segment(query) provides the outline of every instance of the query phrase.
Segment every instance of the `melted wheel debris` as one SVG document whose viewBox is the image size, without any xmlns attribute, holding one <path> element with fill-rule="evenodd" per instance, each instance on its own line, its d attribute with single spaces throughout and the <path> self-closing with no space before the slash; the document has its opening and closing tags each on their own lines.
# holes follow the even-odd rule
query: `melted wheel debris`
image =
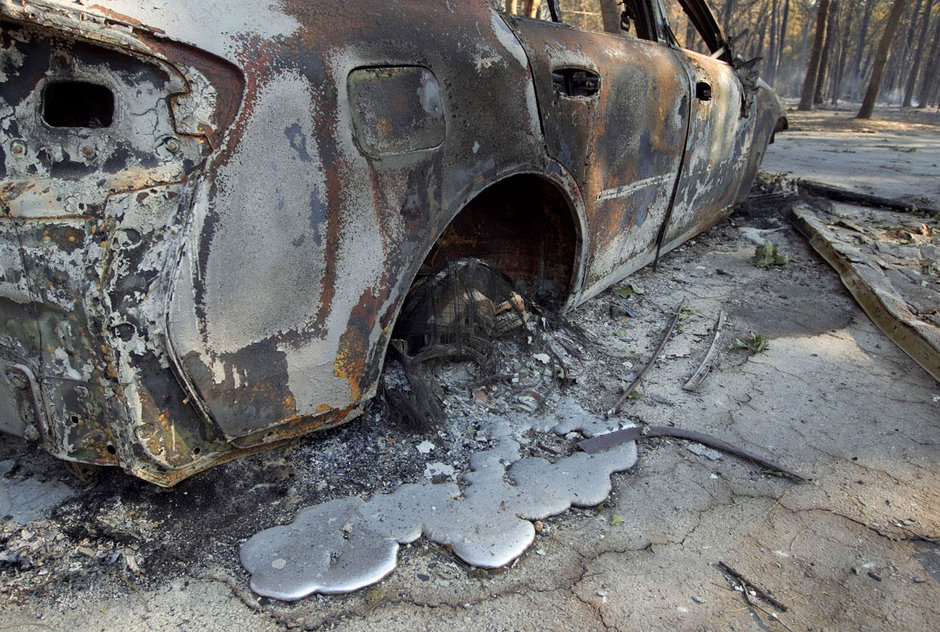
<svg viewBox="0 0 940 632">
<path fill-rule="evenodd" d="M 241 547 L 241 562 L 252 575 L 251 587 L 256 593 L 284 600 L 300 599 L 314 592 L 329 593 L 349 592 L 377 582 L 395 568 L 399 545 L 417 540 L 422 534 L 449 549 L 468 564 L 479 567 L 503 567 L 521 554 L 535 539 L 534 521 L 562 513 L 572 505 L 586 507 L 600 504 L 611 492 L 610 474 L 633 467 L 637 458 L 634 441 L 597 454 L 575 453 L 552 462 L 542 457 L 522 458 L 519 436 L 528 433 L 537 437 L 551 431 L 562 437 L 572 435 L 589 437 L 621 427 L 619 422 L 592 416 L 571 400 L 564 400 L 554 414 L 539 418 L 520 415 L 490 419 L 481 434 L 496 446 L 472 455 L 463 488 L 453 483 L 406 484 L 390 494 L 376 496 L 365 502 L 357 497 L 340 498 L 303 510 L 292 524 L 262 531 Z"/>
</svg>

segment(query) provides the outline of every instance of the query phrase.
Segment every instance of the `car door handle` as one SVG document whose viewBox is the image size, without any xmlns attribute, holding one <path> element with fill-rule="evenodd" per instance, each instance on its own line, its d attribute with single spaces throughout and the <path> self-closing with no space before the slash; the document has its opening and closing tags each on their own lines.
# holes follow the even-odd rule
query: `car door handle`
<svg viewBox="0 0 940 632">
<path fill-rule="evenodd" d="M 588 97 L 596 95 L 600 91 L 601 77 L 596 73 L 580 68 L 560 68 L 552 71 L 553 86 L 556 92 L 571 97 Z"/>
<path fill-rule="evenodd" d="M 710 101 L 712 97 L 712 86 L 708 83 L 704 81 L 698 81 L 696 84 L 696 99 L 703 101 Z"/>
</svg>

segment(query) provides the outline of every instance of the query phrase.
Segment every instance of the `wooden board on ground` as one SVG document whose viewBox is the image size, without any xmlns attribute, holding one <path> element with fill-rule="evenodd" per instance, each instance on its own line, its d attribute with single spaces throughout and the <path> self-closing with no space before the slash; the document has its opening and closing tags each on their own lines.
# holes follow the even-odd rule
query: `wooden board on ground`
<svg viewBox="0 0 940 632">
<path fill-rule="evenodd" d="M 937 219 L 906 213 L 835 203 L 826 211 L 805 202 L 798 202 L 793 207 L 794 223 L 820 255 L 836 269 L 845 285 L 871 319 L 903 350 L 940 382 L 940 224 Z"/>
</svg>

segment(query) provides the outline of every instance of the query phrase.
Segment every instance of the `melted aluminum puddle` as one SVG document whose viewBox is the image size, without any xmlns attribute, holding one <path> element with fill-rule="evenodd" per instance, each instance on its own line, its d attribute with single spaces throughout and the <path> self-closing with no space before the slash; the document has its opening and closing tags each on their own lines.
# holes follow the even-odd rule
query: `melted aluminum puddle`
<svg viewBox="0 0 940 632">
<path fill-rule="evenodd" d="M 395 568 L 400 544 L 415 542 L 422 534 L 434 542 L 451 547 L 454 554 L 472 566 L 494 568 L 509 564 L 534 542 L 535 531 L 532 521 L 559 514 L 573 506 L 596 506 L 611 493 L 611 474 L 631 468 L 637 461 L 635 441 L 593 455 L 577 452 L 552 463 L 539 457 L 521 458 L 517 437 L 529 431 L 544 433 L 551 431 L 562 437 L 576 431 L 587 438 L 624 427 L 616 420 L 606 420 L 589 414 L 571 400 L 565 400 L 550 418 L 513 417 L 492 420 L 482 431 L 497 444 L 491 449 L 474 454 L 470 462 L 471 471 L 461 474 L 462 484 L 404 484 L 391 493 L 375 496 L 366 502 L 357 497 L 336 499 L 302 510 L 291 524 L 267 529 L 253 536 L 241 546 L 240 560 L 251 575 L 251 589 L 257 594 L 281 600 L 297 600 L 314 593 L 331 594 L 351 592 L 379 581 Z"/>
</svg>

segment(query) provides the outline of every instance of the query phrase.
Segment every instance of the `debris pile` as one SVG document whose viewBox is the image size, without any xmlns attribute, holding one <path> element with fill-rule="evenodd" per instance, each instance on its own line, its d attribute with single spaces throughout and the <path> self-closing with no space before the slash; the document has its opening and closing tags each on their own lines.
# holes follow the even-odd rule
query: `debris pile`
<svg viewBox="0 0 940 632">
<path fill-rule="evenodd" d="M 415 417 L 446 409 L 446 425 L 470 426 L 455 403 L 472 393 L 472 401 L 486 408 L 480 424 L 471 431 L 482 446 L 465 463 L 430 462 L 425 470 L 426 481 L 370 497 L 340 497 L 302 510 L 290 524 L 269 528 L 253 536 L 241 546 L 240 561 L 252 575 L 251 588 L 258 594 L 283 600 L 297 600 L 314 593 L 347 593 L 379 581 L 396 567 L 399 547 L 423 536 L 444 546 L 471 566 L 490 568 L 504 566 L 520 555 L 535 540 L 535 522 L 560 513 L 572 506 L 596 506 L 611 493 L 611 474 L 631 468 L 637 461 L 636 439 L 643 437 L 671 437 L 697 441 L 753 461 L 799 480 L 803 479 L 755 455 L 699 433 L 661 426 L 642 428 L 616 415 L 659 356 L 679 322 L 688 320 L 694 312 L 683 302 L 675 310 L 668 329 L 646 364 L 605 416 L 592 414 L 561 392 L 564 384 L 555 378 L 569 374 L 564 358 L 571 358 L 564 344 L 543 327 L 549 320 L 531 321 L 520 297 L 496 272 L 478 260 L 460 261 L 420 284 L 403 311 L 406 317 L 396 332 L 397 350 L 405 378 L 386 390 L 386 401 L 395 388 L 411 393 L 411 407 L 404 414 L 412 428 Z M 501 400 L 514 403 L 516 410 L 494 411 L 488 388 L 497 393 L 501 382 L 509 385 Z M 464 361 L 459 378 L 439 379 L 444 362 Z M 427 456 L 437 449 L 433 442 L 425 440 L 415 446 L 416 451 Z M 437 394 L 445 383 L 455 396 L 451 401 Z M 497 327 L 499 315 L 507 315 L 508 326 Z M 542 402 L 552 397 L 553 405 L 540 412 Z M 575 329 L 569 325 L 554 331 L 567 330 L 575 338 Z M 519 358 L 531 358 L 522 372 Z M 522 336 L 499 336 L 516 329 Z M 389 404 L 385 412 L 403 414 Z"/>
</svg>

